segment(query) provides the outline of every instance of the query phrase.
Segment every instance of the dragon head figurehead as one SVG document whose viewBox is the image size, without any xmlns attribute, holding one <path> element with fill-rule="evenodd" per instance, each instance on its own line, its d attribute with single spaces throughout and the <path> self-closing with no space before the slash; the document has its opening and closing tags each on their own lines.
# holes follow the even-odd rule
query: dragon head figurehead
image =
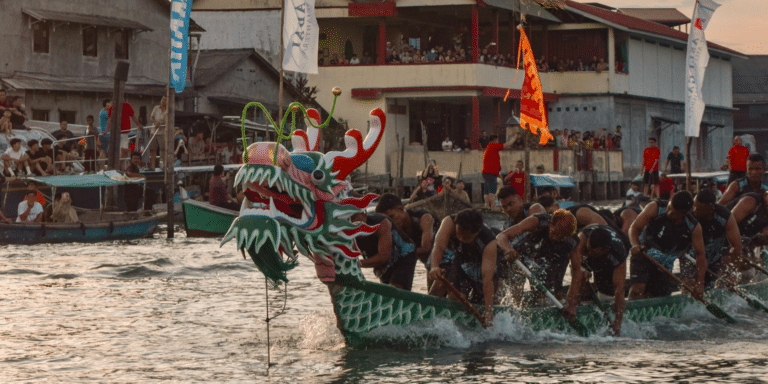
<svg viewBox="0 0 768 384">
<path fill-rule="evenodd" d="M 306 131 L 295 131 L 291 137 L 293 150 L 289 151 L 278 142 L 258 142 L 247 147 L 244 157 L 247 161 L 236 175 L 235 184 L 242 185 L 245 197 L 238 217 L 222 240 L 221 245 L 236 238 L 238 248 L 247 251 L 258 268 L 273 282 L 287 281 L 286 272 L 297 264 L 294 248 L 314 261 L 318 276 L 322 281 L 331 282 L 342 276 L 362 279 L 357 258 L 360 254 L 354 242 L 355 236 L 373 233 L 377 228 L 351 221 L 351 216 L 367 206 L 377 196 L 372 194 L 360 198 L 348 197 L 346 193 L 349 187 L 346 177 L 356 168 L 367 161 L 379 144 L 385 125 L 385 113 L 377 108 L 370 112 L 370 129 L 364 140 L 359 130 L 349 130 L 345 135 L 346 150 L 323 154 L 317 151 L 320 134 L 320 114 L 314 109 L 305 110 Z"/>
</svg>

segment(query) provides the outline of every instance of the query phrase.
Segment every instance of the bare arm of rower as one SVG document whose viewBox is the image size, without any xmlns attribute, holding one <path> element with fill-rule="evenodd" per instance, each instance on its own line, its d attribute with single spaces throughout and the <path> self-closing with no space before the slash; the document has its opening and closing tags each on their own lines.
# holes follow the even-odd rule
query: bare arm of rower
<svg viewBox="0 0 768 384">
<path fill-rule="evenodd" d="M 544 207 L 540 204 L 538 203 L 534 203 L 536 204 L 531 205 L 528 210 L 528 217 L 532 216 L 536 214 L 543 214 L 548 213 Z"/>
<path fill-rule="evenodd" d="M 721 197 L 717 202 L 719 204 L 724 205 L 728 203 L 733 200 L 736 196 L 738 192 L 738 182 L 734 181 L 729 184 L 726 190 Z"/>
<path fill-rule="evenodd" d="M 430 257 L 430 266 L 431 266 L 429 274 L 431 279 L 435 281 L 435 285 L 439 287 L 442 285 L 438 278 L 445 275 L 445 272 L 440 268 L 440 264 L 443 258 L 443 254 L 451 237 L 455 231 L 455 224 L 449 215 L 443 219 L 438 230 Z"/>
<path fill-rule="evenodd" d="M 613 278 L 614 290 L 614 305 L 613 307 L 615 316 L 612 328 L 615 337 L 620 335 L 621 326 L 623 318 L 623 312 L 625 308 L 625 296 L 624 298 L 626 279 L 626 261 L 614 269 Z"/>
<path fill-rule="evenodd" d="M 496 241 L 492 241 L 486 245 L 483 252 L 481 267 L 481 271 L 483 283 L 484 302 L 485 302 L 484 318 L 485 322 L 484 326 L 488 327 L 493 324 L 493 308 L 495 292 L 494 278 L 494 274 L 497 262 L 497 245 Z"/>
<path fill-rule="evenodd" d="M 639 237 L 644 228 L 650 223 L 651 219 L 656 216 L 658 209 L 656 202 L 650 202 L 645 208 L 637 217 L 630 227 L 629 233 L 630 243 L 632 247 L 631 250 L 633 254 L 639 253 L 640 248 Z"/>
<path fill-rule="evenodd" d="M 391 256 L 392 242 L 392 227 L 389 221 L 385 219 L 380 222 L 376 233 L 378 237 L 378 247 L 376 255 L 360 261 L 360 266 L 364 268 L 373 268 L 385 266 L 389 261 Z"/>
<path fill-rule="evenodd" d="M 736 281 L 733 272 L 742 269 L 742 248 L 740 232 L 736 221 L 733 214 L 731 214 L 726 224 L 726 238 L 731 247 L 728 255 L 723 257 L 723 262 L 725 274 L 726 274 L 729 285 L 735 285 Z M 731 265 L 736 268 L 730 268 Z"/>
<path fill-rule="evenodd" d="M 703 232 L 701 225 L 697 225 L 693 231 L 692 236 L 692 245 L 696 261 L 697 275 L 697 283 L 694 288 L 695 292 L 694 294 L 700 297 L 703 295 L 705 278 L 707 267 L 707 263 L 703 238 Z"/>
<path fill-rule="evenodd" d="M 513 256 L 508 254 L 515 252 L 511 244 L 511 241 L 520 235 L 526 232 L 530 232 L 536 229 L 539 224 L 539 219 L 534 216 L 531 216 L 516 224 L 497 235 L 496 240 L 499 246 L 508 258 Z"/>
<path fill-rule="evenodd" d="M 434 238 L 433 230 L 434 222 L 434 218 L 429 214 L 423 214 L 420 219 L 419 224 L 422 231 L 421 243 L 420 247 L 416 249 L 417 257 L 428 256 L 432 247 Z"/>
<path fill-rule="evenodd" d="M 579 242 L 572 254 L 570 263 L 571 275 L 571 284 L 566 296 L 566 304 L 565 311 L 568 316 L 575 316 L 575 310 L 580 301 L 583 281 L 586 276 L 581 266 L 583 258 L 583 254 L 586 248 L 587 238 L 582 232 L 578 234 Z"/>
<path fill-rule="evenodd" d="M 737 225 L 753 212 L 756 208 L 757 202 L 753 197 L 749 196 L 744 196 L 732 209 L 732 218 L 736 221 Z"/>
</svg>

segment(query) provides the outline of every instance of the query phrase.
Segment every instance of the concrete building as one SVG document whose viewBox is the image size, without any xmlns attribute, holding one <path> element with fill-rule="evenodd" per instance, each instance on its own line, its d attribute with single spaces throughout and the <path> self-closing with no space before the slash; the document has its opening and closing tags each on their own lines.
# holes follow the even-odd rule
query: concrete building
<svg viewBox="0 0 768 384">
<path fill-rule="evenodd" d="M 750 55 L 748 60 L 738 59 L 733 61 L 733 104 L 738 110 L 734 112 L 734 135 L 753 135 L 756 146 L 755 151 L 764 156 L 768 156 L 768 55 Z"/>
<path fill-rule="evenodd" d="M 127 61 L 130 65 L 126 90 L 126 98 L 138 113 L 139 106 L 147 106 L 150 111 L 164 93 L 168 81 L 170 3 L 166 0 L 71 0 L 65 1 L 28 0 L 0 2 L 0 34 L 8 44 L 0 45 L 0 86 L 8 90 L 9 94 L 22 96 L 30 119 L 44 121 L 57 121 L 64 119 L 72 123 L 85 124 L 86 115 L 98 115 L 103 99 L 112 96 L 114 71 L 118 61 Z M 201 31 L 194 23 L 189 33 L 194 34 Z"/>
<path fill-rule="evenodd" d="M 606 60 L 609 70 L 598 73 L 569 71 L 540 73 L 551 129 L 599 130 L 606 127 L 612 133 L 617 125 L 623 126 L 622 156 L 610 162 L 612 170 L 619 166 L 621 179 L 634 177 L 641 167 L 642 153 L 649 136 L 657 136 L 664 157 L 675 145 L 683 146 L 685 142 L 683 117 L 686 34 L 664 25 L 601 7 L 566 0 L 563 9 L 543 9 L 529 1 L 465 0 L 407 0 L 372 2 L 358 2 L 343 0 L 317 0 L 316 11 L 320 28 L 320 58 L 323 64 L 318 75 L 308 75 L 310 84 L 323 90 L 338 86 L 344 91 L 336 108 L 336 116 L 348 120 L 351 128 L 366 129 L 368 111 L 378 106 L 387 113 L 388 127 L 379 148 L 369 162 L 369 172 L 398 176 L 401 143 L 405 140 L 403 176 L 423 166 L 422 123 L 428 133 L 425 145 L 431 151 L 438 151 L 446 135 L 455 141 L 468 137 L 476 151 L 481 132 L 505 134 L 509 117 L 519 114 L 519 97 L 523 78 L 512 65 L 498 65 L 479 60 L 484 52 L 509 57 L 514 64 L 519 36 L 515 28 L 524 13 L 526 29 L 536 56 L 555 61 L 555 57 L 588 63 L 597 58 Z M 710 60 L 705 80 L 704 97 L 707 107 L 702 124 L 702 134 L 692 145 L 693 170 L 707 170 L 719 167 L 728 149 L 733 130 L 731 72 L 731 59 L 743 55 L 726 47 L 710 43 Z M 466 61 L 453 63 L 389 64 L 386 59 L 389 50 L 399 51 L 410 46 L 424 52 L 439 46 L 449 50 L 457 47 L 466 51 Z M 254 2 L 245 0 L 199 0 L 194 8 L 211 12 L 264 12 L 274 15 L 281 1 Z M 441 154 L 440 170 L 457 171 L 468 162 L 463 157 L 481 155 L 480 151 L 467 154 Z M 547 171 L 567 172 L 561 151 L 548 152 Z M 333 59 L 348 59 L 353 55 L 370 59 L 371 64 L 351 65 L 330 65 Z M 327 108 L 333 98 L 321 91 L 316 100 Z M 477 170 L 473 167 L 460 169 L 466 175 Z M 264 31 L 268 35 L 279 38 L 279 31 Z M 622 62 L 625 71 L 616 71 L 616 62 Z M 508 88 L 512 98 L 503 101 Z"/>
</svg>

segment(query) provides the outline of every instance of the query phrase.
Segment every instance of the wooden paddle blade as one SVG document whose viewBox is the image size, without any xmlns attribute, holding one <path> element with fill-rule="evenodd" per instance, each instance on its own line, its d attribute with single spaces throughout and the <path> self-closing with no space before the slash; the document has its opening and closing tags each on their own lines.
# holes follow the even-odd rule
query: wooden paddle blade
<svg viewBox="0 0 768 384">
<path fill-rule="evenodd" d="M 574 319 L 573 321 L 568 320 L 569 325 L 582 337 L 589 337 L 590 333 L 589 329 L 578 319 Z"/>
<path fill-rule="evenodd" d="M 762 310 L 768 313 L 768 307 L 758 299 L 750 294 L 740 290 L 736 293 L 745 300 L 746 300 L 749 305 L 753 308 L 757 310 Z"/>
<path fill-rule="evenodd" d="M 716 317 L 720 319 L 722 319 L 728 322 L 729 323 L 736 323 L 736 320 L 725 312 L 719 307 L 714 304 L 708 303 L 706 305 L 706 309 Z"/>
</svg>

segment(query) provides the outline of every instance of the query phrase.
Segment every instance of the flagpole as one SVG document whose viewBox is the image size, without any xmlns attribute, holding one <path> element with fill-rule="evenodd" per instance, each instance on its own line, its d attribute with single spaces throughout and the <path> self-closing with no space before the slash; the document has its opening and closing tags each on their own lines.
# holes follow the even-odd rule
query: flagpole
<svg viewBox="0 0 768 384">
<path fill-rule="evenodd" d="M 280 36 L 279 71 L 279 75 L 278 116 L 277 125 L 281 124 L 282 120 L 283 102 L 284 71 L 283 67 L 284 53 L 284 38 L 285 0 L 281 1 L 280 20 Z M 275 127 L 275 131 L 279 128 L 282 129 L 282 127 Z"/>
</svg>

